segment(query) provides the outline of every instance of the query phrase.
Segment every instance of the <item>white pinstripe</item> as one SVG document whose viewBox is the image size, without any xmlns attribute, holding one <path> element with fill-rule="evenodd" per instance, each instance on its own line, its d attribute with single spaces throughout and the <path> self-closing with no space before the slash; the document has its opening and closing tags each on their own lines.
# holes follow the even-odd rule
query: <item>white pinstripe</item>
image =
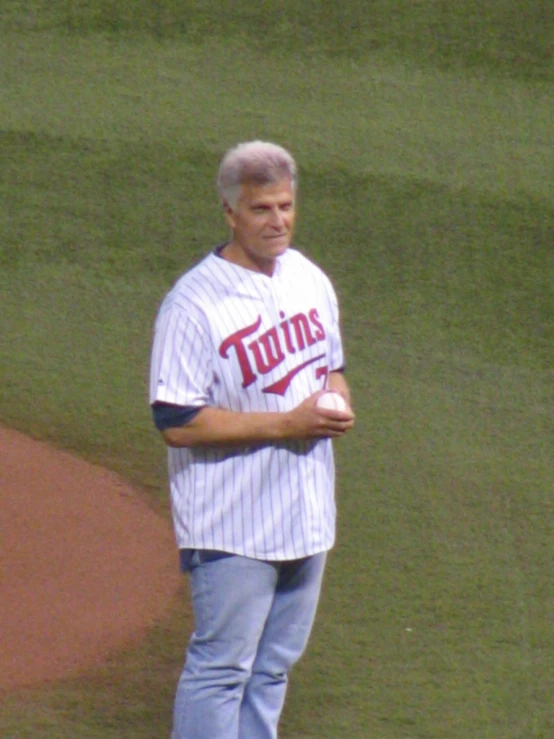
<svg viewBox="0 0 554 739">
<path fill-rule="evenodd" d="M 193 406 L 213 405 L 235 411 L 288 411 L 323 386 L 325 365 L 331 371 L 343 366 L 343 352 L 339 329 L 337 300 L 330 281 L 318 267 L 292 248 L 278 259 L 273 277 L 247 270 L 212 254 L 183 276 L 163 300 L 156 322 L 151 363 L 150 400 Z M 214 448 L 168 449 L 172 511 L 178 547 L 216 549 L 268 560 L 291 560 L 327 550 L 333 545 L 335 533 L 334 464 L 330 439 L 250 446 L 240 451 Z M 229 338 L 248 326 L 250 333 L 241 341 Z M 292 373 L 289 385 L 282 378 Z"/>
</svg>

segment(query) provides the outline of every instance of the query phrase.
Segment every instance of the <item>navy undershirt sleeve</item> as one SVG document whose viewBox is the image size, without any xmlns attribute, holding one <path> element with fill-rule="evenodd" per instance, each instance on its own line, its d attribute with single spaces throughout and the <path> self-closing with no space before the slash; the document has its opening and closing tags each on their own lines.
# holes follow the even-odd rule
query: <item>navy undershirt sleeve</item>
<svg viewBox="0 0 554 739">
<path fill-rule="evenodd" d="M 156 426 L 159 431 L 163 431 L 169 428 L 184 426 L 192 420 L 198 413 L 202 407 L 188 406 L 183 406 L 157 401 L 152 406 L 153 419 Z"/>
</svg>

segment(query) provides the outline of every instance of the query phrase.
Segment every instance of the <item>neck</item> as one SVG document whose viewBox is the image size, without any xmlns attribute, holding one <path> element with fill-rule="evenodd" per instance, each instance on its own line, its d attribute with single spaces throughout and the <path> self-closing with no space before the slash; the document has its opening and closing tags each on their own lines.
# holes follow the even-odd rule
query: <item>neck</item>
<svg viewBox="0 0 554 739">
<path fill-rule="evenodd" d="M 232 263 L 252 271 L 264 274 L 271 277 L 275 271 L 276 258 L 268 257 L 261 257 L 254 255 L 247 254 L 243 248 L 235 241 L 231 241 L 222 248 L 220 254 L 223 258 Z"/>
</svg>

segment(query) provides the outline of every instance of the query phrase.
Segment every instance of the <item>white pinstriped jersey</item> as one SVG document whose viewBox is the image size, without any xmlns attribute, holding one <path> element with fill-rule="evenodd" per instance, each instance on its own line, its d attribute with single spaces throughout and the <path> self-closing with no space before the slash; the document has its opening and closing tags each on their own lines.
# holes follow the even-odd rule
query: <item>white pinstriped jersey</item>
<svg viewBox="0 0 554 739">
<path fill-rule="evenodd" d="M 272 277 L 240 267 L 213 253 L 178 280 L 161 305 L 155 325 L 150 384 L 150 402 L 160 401 L 183 406 L 211 405 L 235 411 L 288 411 L 325 385 L 328 373 L 343 367 L 343 355 L 336 295 L 326 274 L 299 252 L 289 248 L 278 260 Z M 173 519 L 178 548 L 221 550 L 259 559 L 290 560 L 329 550 L 335 541 L 334 465 L 331 439 L 253 445 L 239 449 L 210 447 L 167 448 Z"/>
</svg>

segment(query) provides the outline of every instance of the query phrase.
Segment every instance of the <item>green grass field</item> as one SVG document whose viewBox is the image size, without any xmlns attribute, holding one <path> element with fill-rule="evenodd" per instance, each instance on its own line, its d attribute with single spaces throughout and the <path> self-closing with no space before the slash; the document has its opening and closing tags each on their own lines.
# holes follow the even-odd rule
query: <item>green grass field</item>
<svg viewBox="0 0 554 739">
<path fill-rule="evenodd" d="M 386 0 L 180 1 L 4 0 L 0 24 L 0 199 L 2 234 L 0 241 L 0 421 L 111 467 L 146 489 L 156 507 L 168 516 L 164 450 L 150 422 L 146 389 L 152 323 L 160 300 L 173 280 L 226 234 L 214 192 L 215 169 L 225 148 L 251 136 L 278 141 L 291 149 L 301 165 L 300 223 L 295 243 L 327 269 L 339 292 L 358 424 L 350 438 L 336 445 L 339 469 L 339 535 L 309 653 L 295 671 L 282 723 L 282 739 L 549 739 L 554 736 L 553 672 L 554 550 L 554 5 L 543 0 Z M 168 736 L 172 697 L 187 637 L 186 603 L 176 603 L 171 619 L 157 625 L 146 640 L 87 677 L 7 696 L 0 706 L 0 736 L 10 739 L 142 739 Z"/>
</svg>

